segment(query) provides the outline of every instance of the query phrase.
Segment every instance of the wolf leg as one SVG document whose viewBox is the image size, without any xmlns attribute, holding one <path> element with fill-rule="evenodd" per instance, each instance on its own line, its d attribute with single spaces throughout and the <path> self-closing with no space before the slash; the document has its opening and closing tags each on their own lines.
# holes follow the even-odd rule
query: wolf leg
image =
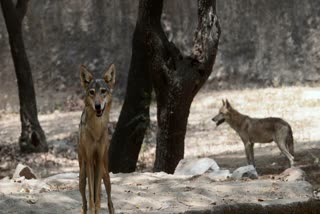
<svg viewBox="0 0 320 214">
<path fill-rule="evenodd" d="M 82 213 L 86 213 L 87 211 L 87 203 L 85 191 L 86 185 L 86 164 L 84 160 L 82 159 L 80 155 L 79 156 L 79 164 L 80 168 L 79 177 L 79 190 L 81 194 L 82 200 Z"/>
<path fill-rule="evenodd" d="M 102 169 L 103 164 L 102 161 L 102 157 L 100 158 L 99 156 L 97 163 L 96 168 L 95 166 L 94 177 L 94 185 L 95 191 L 94 189 L 95 205 L 95 212 L 96 214 L 100 214 L 101 212 L 101 187 Z"/>
<path fill-rule="evenodd" d="M 293 167 L 294 165 L 294 158 L 292 154 L 290 154 L 286 146 L 286 144 L 284 140 L 283 141 L 279 140 L 279 142 L 276 142 L 278 146 L 281 151 L 288 159 L 290 163 L 290 167 Z M 290 146 L 289 144 L 288 146 Z"/>
<path fill-rule="evenodd" d="M 110 177 L 108 167 L 108 149 L 106 149 L 104 157 L 103 180 L 107 194 L 108 200 L 108 206 L 109 212 L 110 214 L 114 214 L 114 210 L 113 203 L 111 197 L 111 188 Z"/>
<path fill-rule="evenodd" d="M 90 214 L 94 214 L 95 212 L 94 194 L 94 171 L 93 169 L 94 165 L 92 160 L 88 160 L 87 164 L 86 165 L 86 173 L 88 178 L 89 196 L 89 204 Z"/>
<path fill-rule="evenodd" d="M 247 161 L 249 165 L 253 165 L 255 167 L 254 153 L 253 149 L 254 145 L 255 144 L 248 141 L 244 141 L 245 150 Z"/>
</svg>

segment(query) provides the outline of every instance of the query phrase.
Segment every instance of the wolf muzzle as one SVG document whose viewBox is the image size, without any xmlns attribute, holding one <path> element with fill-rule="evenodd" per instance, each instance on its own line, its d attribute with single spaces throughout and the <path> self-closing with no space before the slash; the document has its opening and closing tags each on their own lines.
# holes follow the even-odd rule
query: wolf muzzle
<svg viewBox="0 0 320 214">
<path fill-rule="evenodd" d="M 101 117 L 103 113 L 104 109 L 104 108 L 105 107 L 101 108 L 101 104 L 97 104 L 96 102 L 95 107 L 96 115 L 97 117 Z"/>
<path fill-rule="evenodd" d="M 216 123 L 216 126 L 218 126 L 224 122 L 225 122 L 225 118 L 221 115 L 219 114 L 213 118 L 212 117 L 212 121 Z"/>
</svg>

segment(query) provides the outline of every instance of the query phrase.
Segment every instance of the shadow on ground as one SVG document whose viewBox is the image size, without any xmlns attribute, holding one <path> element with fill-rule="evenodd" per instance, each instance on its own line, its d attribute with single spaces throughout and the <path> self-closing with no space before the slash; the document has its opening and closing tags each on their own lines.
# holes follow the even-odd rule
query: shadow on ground
<svg viewBox="0 0 320 214">
<path fill-rule="evenodd" d="M 273 143 L 267 146 L 254 149 L 255 153 L 256 168 L 260 176 L 272 176 L 276 174 L 279 174 L 289 167 L 288 161 L 284 155 L 280 154 L 280 150 L 277 154 L 276 150 L 279 150 L 276 145 Z M 299 167 L 306 172 L 307 176 L 307 181 L 309 181 L 313 186 L 316 189 L 320 187 L 320 165 L 319 161 L 320 153 L 320 148 L 315 148 L 314 144 L 315 145 L 320 143 L 320 142 L 305 142 L 302 144 L 310 144 L 310 148 L 306 149 L 308 146 L 301 146 L 297 145 L 295 151 L 296 166 Z M 217 161 L 220 167 L 232 170 L 247 164 L 245 155 L 244 150 L 242 151 L 228 152 L 215 155 L 210 157 Z"/>
</svg>

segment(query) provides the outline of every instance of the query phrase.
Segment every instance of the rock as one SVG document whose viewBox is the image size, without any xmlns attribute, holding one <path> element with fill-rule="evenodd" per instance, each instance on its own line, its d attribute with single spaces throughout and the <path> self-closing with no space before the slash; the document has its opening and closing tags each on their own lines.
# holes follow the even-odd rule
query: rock
<svg viewBox="0 0 320 214">
<path fill-rule="evenodd" d="M 27 187 L 23 187 L 22 189 L 21 187 L 20 193 L 29 193 L 30 191 L 31 190 Z"/>
<path fill-rule="evenodd" d="M 280 174 L 280 178 L 285 181 L 304 181 L 306 177 L 306 173 L 304 171 L 297 167 L 292 167 L 287 169 L 283 172 Z"/>
<path fill-rule="evenodd" d="M 17 166 L 12 178 L 15 179 L 16 179 L 23 176 L 26 178 L 24 179 L 34 179 L 38 178 L 36 176 L 30 167 L 27 166 L 20 163 Z"/>
<path fill-rule="evenodd" d="M 35 180 L 37 179 L 33 179 L 31 180 L 26 180 L 22 183 L 23 187 L 27 188 L 33 193 L 37 193 L 46 191 L 50 191 L 50 185 L 43 181 L 44 180 L 39 179 Z"/>
<path fill-rule="evenodd" d="M 218 171 L 220 168 L 216 162 L 212 159 L 208 158 L 203 158 L 199 159 L 182 159 L 175 170 L 174 175 L 200 175 L 206 172 L 211 171 Z"/>
<path fill-rule="evenodd" d="M 30 196 L 28 195 L 25 200 L 27 203 L 31 204 L 35 204 L 38 200 L 39 199 L 34 196 Z"/>
<path fill-rule="evenodd" d="M 235 170 L 232 174 L 232 178 L 238 179 L 245 178 L 256 179 L 258 178 L 258 174 L 254 166 L 253 165 L 249 165 L 247 166 L 239 167 L 239 168 Z"/>
<path fill-rule="evenodd" d="M 208 177 L 213 180 L 217 181 L 221 181 L 226 180 L 232 176 L 229 170 L 219 170 L 212 172 L 208 173 Z"/>
</svg>

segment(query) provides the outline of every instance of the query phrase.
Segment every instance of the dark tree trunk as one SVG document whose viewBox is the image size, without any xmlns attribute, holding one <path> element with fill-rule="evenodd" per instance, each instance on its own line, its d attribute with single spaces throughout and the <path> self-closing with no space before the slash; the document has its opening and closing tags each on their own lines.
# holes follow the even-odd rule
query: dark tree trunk
<svg viewBox="0 0 320 214">
<path fill-rule="evenodd" d="M 141 13 L 142 9 L 139 9 L 139 14 L 132 41 L 132 54 L 125 99 L 115 131 L 113 135 L 109 151 L 110 167 L 110 171 L 115 173 L 120 172 L 131 172 L 135 171 L 139 153 L 144 137 L 145 132 L 149 125 L 150 120 L 149 113 L 149 104 L 150 106 L 152 88 L 151 81 L 146 62 L 146 54 L 145 43 L 147 32 L 146 26 L 143 22 L 148 22 Z M 140 8 L 145 6 L 140 3 Z"/>
<path fill-rule="evenodd" d="M 198 26 L 195 33 L 193 49 L 190 56 L 183 56 L 177 47 L 167 39 L 160 24 L 160 19 L 162 11 L 162 7 L 149 7 L 148 15 L 152 21 L 153 25 L 149 26 L 151 29 L 148 36 L 147 45 L 148 61 L 152 79 L 153 86 L 156 92 L 157 104 L 157 114 L 158 126 L 156 156 L 154 167 L 154 171 L 164 171 L 168 173 L 173 173 L 178 163 L 184 156 L 184 142 L 190 107 L 194 97 L 211 73 L 216 56 L 220 33 L 220 27 L 216 15 L 216 7 L 215 0 L 198 0 Z M 144 0 L 146 4 L 154 4 L 152 0 Z"/>
<path fill-rule="evenodd" d="M 9 37 L 9 41 L 17 79 L 19 95 L 20 105 L 21 135 L 19 141 L 21 152 L 47 152 L 48 148 L 45 135 L 39 123 L 37 113 L 35 93 L 30 65 L 26 53 L 23 40 L 22 31 L 22 22 L 27 10 L 28 0 L 18 0 L 15 6 L 12 0 L 0 0 L 3 14 Z"/>
<path fill-rule="evenodd" d="M 163 0 L 140 0 L 138 18 L 133 38 L 132 59 L 129 73 L 127 90 L 125 100 L 113 138 L 110 150 L 110 167 L 112 172 L 131 172 L 135 170 L 137 160 L 146 129 L 149 124 L 149 109 L 152 85 L 156 91 L 158 125 L 156 159 L 154 167 L 154 171 L 164 171 L 168 173 L 173 173 L 178 163 L 184 156 L 184 141 L 189 111 L 193 98 L 210 75 L 215 59 L 217 51 L 220 32 L 220 27 L 216 15 L 214 0 L 198 0 L 199 16 L 199 22 L 197 30 L 195 34 L 193 50 L 191 56 L 183 56 L 178 49 L 173 43 L 169 42 L 160 23 L 163 5 Z"/>
</svg>

